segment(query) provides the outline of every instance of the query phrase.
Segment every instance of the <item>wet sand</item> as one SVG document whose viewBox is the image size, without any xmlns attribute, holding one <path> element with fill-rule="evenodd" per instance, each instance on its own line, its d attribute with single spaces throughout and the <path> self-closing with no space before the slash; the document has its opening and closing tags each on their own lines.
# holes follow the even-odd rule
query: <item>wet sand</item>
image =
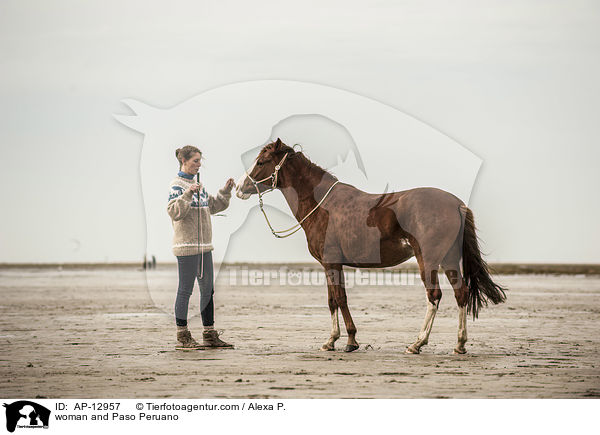
<svg viewBox="0 0 600 435">
<path fill-rule="evenodd" d="M 343 353 L 346 337 L 341 317 L 342 335 L 334 352 L 319 351 L 331 328 L 325 286 L 280 286 L 278 282 L 260 286 L 232 285 L 226 272 L 217 279 L 216 308 L 217 329 L 224 329 L 223 338 L 236 344 L 236 350 L 175 351 L 175 323 L 167 311 L 175 297 L 176 271 L 172 266 L 146 272 L 131 269 L 95 270 L 0 269 L 0 386 L 3 398 L 131 398 L 144 397 L 203 398 L 600 398 L 600 276 L 499 275 L 496 280 L 509 288 L 507 303 L 483 309 L 478 320 L 468 322 L 467 355 L 452 355 L 457 333 L 457 310 L 452 291 L 445 290 L 429 342 L 420 355 L 406 355 L 403 350 L 416 338 L 426 310 L 424 288 L 419 284 L 399 286 L 357 286 L 348 290 L 349 303 L 358 331 L 359 351 Z M 200 337 L 201 321 L 197 315 L 190 320 L 190 330 Z M 190 313 L 197 314 L 197 289 Z"/>
</svg>

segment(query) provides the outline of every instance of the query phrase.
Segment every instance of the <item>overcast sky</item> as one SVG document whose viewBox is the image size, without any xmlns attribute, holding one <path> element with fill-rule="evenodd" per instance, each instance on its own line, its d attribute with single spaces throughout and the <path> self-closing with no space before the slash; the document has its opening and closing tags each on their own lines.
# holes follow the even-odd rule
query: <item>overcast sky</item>
<svg viewBox="0 0 600 435">
<path fill-rule="evenodd" d="M 0 262 L 111 262 L 140 260 L 146 250 L 146 221 L 140 174 L 143 135 L 119 123 L 112 114 L 132 114 L 120 100 L 131 98 L 161 109 L 173 108 L 202 93 L 231 83 L 270 79 L 308 82 L 345 90 L 399 110 L 464 147 L 482 162 L 469 200 L 489 260 L 509 262 L 600 262 L 600 205 L 598 199 L 600 149 L 600 5 L 593 1 L 323 2 L 154 2 L 4 1 L 0 3 L 0 182 L 5 203 L 0 220 Z M 261 261 L 310 260 L 301 235 L 293 245 L 278 245 L 265 230 L 259 235 L 269 249 Z M 247 233 L 237 233 L 230 260 L 250 261 L 256 257 L 247 248 L 264 223 L 250 216 Z M 157 253 L 161 260 L 173 261 L 166 246 Z M 174 159 L 164 163 L 173 169 Z M 209 170 L 221 172 L 215 163 Z M 206 186 L 212 192 L 221 186 Z"/>
</svg>

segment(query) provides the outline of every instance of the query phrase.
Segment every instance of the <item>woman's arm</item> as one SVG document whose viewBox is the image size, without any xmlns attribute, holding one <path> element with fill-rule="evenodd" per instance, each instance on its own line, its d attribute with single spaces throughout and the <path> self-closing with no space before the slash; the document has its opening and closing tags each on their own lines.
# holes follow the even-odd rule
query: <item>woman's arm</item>
<svg viewBox="0 0 600 435">
<path fill-rule="evenodd" d="M 190 211 L 194 191 L 193 186 L 185 191 L 181 186 L 176 185 L 172 185 L 167 208 L 167 212 L 173 221 L 178 221 L 185 218 Z"/>
<path fill-rule="evenodd" d="M 226 209 L 229 205 L 230 200 L 231 196 L 231 192 L 224 189 L 218 191 L 217 197 L 209 196 L 208 202 L 209 206 L 209 210 L 211 214 L 215 214 Z"/>
<path fill-rule="evenodd" d="M 231 196 L 231 190 L 235 184 L 234 180 L 230 178 L 222 189 L 219 190 L 217 196 L 215 197 L 209 195 L 209 201 L 208 199 L 209 206 L 209 210 L 211 214 L 215 214 L 226 209 L 229 205 L 230 200 Z"/>
</svg>

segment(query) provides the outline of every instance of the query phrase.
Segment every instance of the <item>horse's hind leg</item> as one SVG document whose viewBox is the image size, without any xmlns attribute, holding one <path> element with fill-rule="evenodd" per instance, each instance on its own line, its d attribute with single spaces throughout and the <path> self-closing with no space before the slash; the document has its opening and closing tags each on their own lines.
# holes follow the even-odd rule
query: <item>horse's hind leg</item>
<svg viewBox="0 0 600 435">
<path fill-rule="evenodd" d="M 426 265 L 417 257 L 421 270 L 421 276 L 427 291 L 427 310 L 424 322 L 416 341 L 407 348 L 406 353 L 416 354 L 420 353 L 420 348 L 424 345 L 428 343 L 428 340 L 438 308 L 442 294 L 439 286 L 438 273 L 438 266 L 433 266 L 432 264 Z"/>
<path fill-rule="evenodd" d="M 335 298 L 333 286 L 329 283 L 328 279 L 328 303 L 330 310 L 332 322 L 332 328 L 330 337 L 327 342 L 322 345 L 321 350 L 326 351 L 333 351 L 335 348 L 335 343 L 340 336 L 340 332 L 338 312 L 338 306 Z"/>
<path fill-rule="evenodd" d="M 465 344 L 467 341 L 467 314 L 468 288 L 465 283 L 461 273 L 458 261 L 447 264 L 443 265 L 446 275 L 453 288 L 458 307 L 458 340 L 457 345 L 454 350 L 454 353 L 459 354 L 466 354 Z"/>
</svg>

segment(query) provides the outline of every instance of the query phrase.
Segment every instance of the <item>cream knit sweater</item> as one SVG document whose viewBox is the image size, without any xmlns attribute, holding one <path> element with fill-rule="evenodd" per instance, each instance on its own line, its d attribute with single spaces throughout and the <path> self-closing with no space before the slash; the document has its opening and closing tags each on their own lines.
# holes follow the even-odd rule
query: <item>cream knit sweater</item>
<svg viewBox="0 0 600 435">
<path fill-rule="evenodd" d="M 177 177 L 171 182 L 169 199 L 167 209 L 168 213 L 172 220 L 174 230 L 173 245 L 172 250 L 175 256 L 183 256 L 194 255 L 213 250 L 212 239 L 212 230 L 210 214 L 214 214 L 227 209 L 232 194 L 221 189 L 215 197 L 208 195 L 205 189 L 201 184 L 198 193 L 191 193 L 190 186 L 195 183 L 193 177 L 180 171 Z M 200 225 L 197 224 L 200 217 Z"/>
</svg>

